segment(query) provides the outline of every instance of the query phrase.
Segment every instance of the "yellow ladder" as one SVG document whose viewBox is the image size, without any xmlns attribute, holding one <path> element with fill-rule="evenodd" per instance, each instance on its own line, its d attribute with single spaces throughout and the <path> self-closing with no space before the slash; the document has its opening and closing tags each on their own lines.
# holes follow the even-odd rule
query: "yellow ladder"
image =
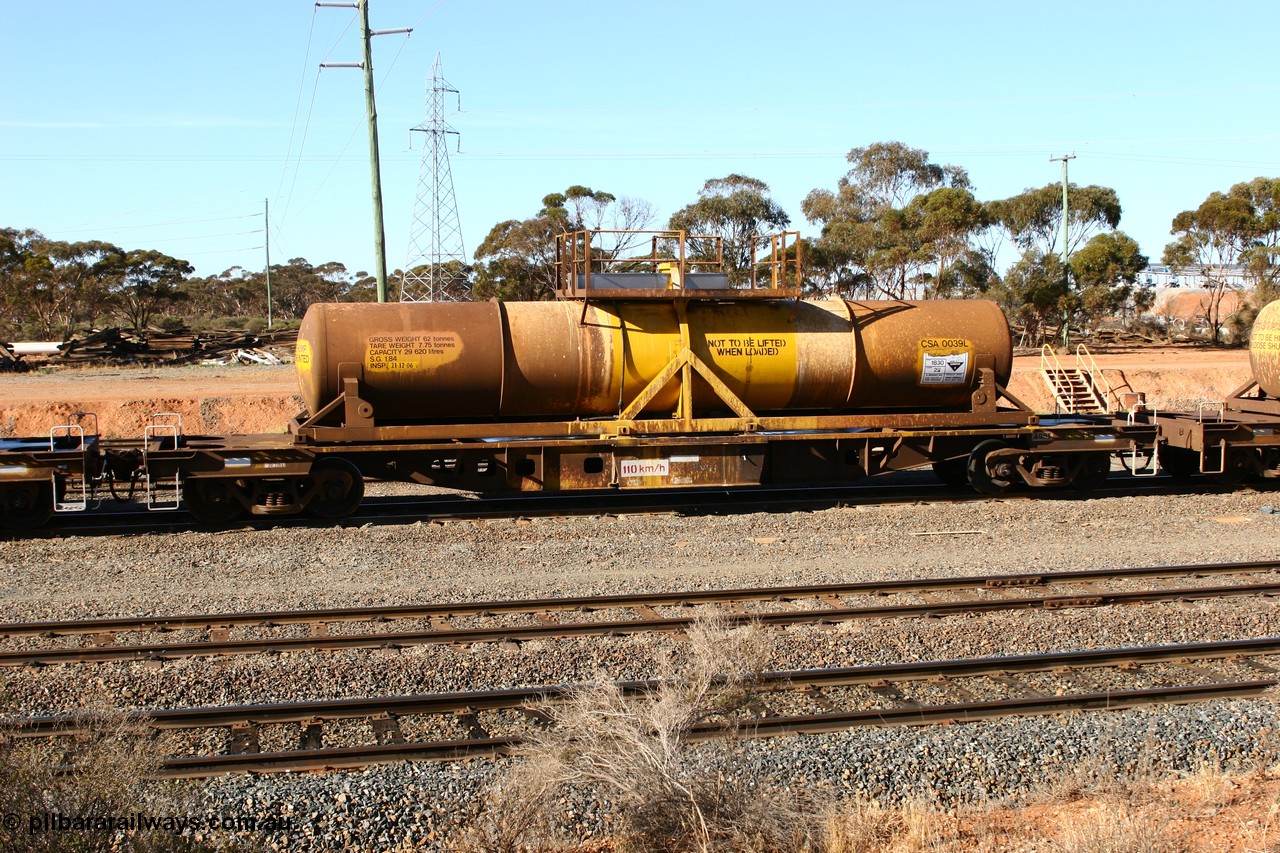
<svg viewBox="0 0 1280 853">
<path fill-rule="evenodd" d="M 1041 347 L 1041 368 L 1050 392 L 1054 395 L 1056 411 L 1072 414 L 1103 414 L 1109 411 L 1108 401 L 1114 396 L 1114 391 L 1084 344 L 1077 345 L 1074 366 L 1064 366 L 1050 345 L 1046 344 Z"/>
</svg>

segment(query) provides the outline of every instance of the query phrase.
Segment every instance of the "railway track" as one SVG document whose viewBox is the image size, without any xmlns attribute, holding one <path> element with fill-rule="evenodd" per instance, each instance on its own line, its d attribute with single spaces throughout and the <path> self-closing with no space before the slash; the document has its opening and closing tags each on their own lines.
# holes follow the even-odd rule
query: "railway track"
<svg viewBox="0 0 1280 853">
<path fill-rule="evenodd" d="M 103 508 L 84 514 L 59 517 L 56 528 L 0 532 L 0 536 L 13 538 L 121 535 L 223 529 L 260 529 L 278 527 L 321 527 L 408 524 L 420 521 L 448 521 L 502 518 L 641 513 L 717 514 L 821 509 L 834 507 L 915 502 L 992 500 L 992 496 L 946 486 L 927 471 L 894 473 L 857 486 L 776 487 L 723 489 L 643 490 L 474 497 L 462 494 L 368 498 L 352 516 L 338 521 L 301 516 L 248 516 L 222 528 L 199 524 L 184 512 L 148 512 L 136 506 L 116 510 L 106 501 Z M 1231 491 L 1204 479 L 1193 483 L 1177 482 L 1168 477 L 1140 478 L 1117 476 L 1092 491 L 1063 490 L 1006 493 L 998 499 L 1077 500 L 1100 497 L 1163 496 Z"/>
<path fill-rule="evenodd" d="M 834 623 L 857 620 L 1055 609 L 1280 594 L 1280 561 L 1149 567 L 895 581 L 687 591 L 641 594 L 286 611 L 198 614 L 0 624 L 0 667 L 119 661 L 159 661 L 178 658 L 310 650 L 389 648 L 431 644 L 519 643 L 527 640 L 684 631 L 698 618 L 691 610 L 702 605 L 720 607 L 728 624 L 755 623 L 770 626 Z M 1205 583 L 1222 577 L 1231 583 Z"/>
<path fill-rule="evenodd" d="M 686 735 L 695 741 L 727 736 L 756 737 L 837 731 L 862 726 L 916 725 L 1086 710 L 1099 710 L 1259 696 L 1280 683 L 1280 637 L 1262 639 L 764 673 L 754 683 L 754 695 L 734 717 L 695 726 Z M 548 723 L 548 710 L 576 688 L 557 685 L 524 689 L 224 707 L 151 710 L 125 715 L 142 729 L 185 733 L 220 731 L 225 748 L 218 753 L 177 755 L 163 762 L 162 776 L 189 778 L 237 772 L 269 772 L 352 768 L 400 760 L 444 760 L 506 753 L 518 747 L 532 727 Z M 0 731 L 17 738 L 66 736 L 93 730 L 99 719 L 88 715 L 0 719 Z M 624 693 L 639 697 L 657 690 L 659 681 L 620 683 Z M 324 745 L 325 737 L 365 742 Z"/>
</svg>

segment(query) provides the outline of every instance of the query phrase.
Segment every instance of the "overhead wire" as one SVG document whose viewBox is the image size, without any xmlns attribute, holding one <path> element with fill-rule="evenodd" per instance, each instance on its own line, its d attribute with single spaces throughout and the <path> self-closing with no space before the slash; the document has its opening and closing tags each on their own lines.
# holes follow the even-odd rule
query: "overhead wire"
<svg viewBox="0 0 1280 853">
<path fill-rule="evenodd" d="M 308 207 L 312 204 L 333 174 L 360 129 L 361 123 L 356 121 L 351 132 L 338 154 L 334 157 L 332 166 L 322 179 L 307 202 Z M 375 88 L 375 96 L 380 93 L 408 42 L 407 32 L 391 63 Z"/>
<path fill-rule="evenodd" d="M 228 232 L 217 234 L 188 235 L 177 237 L 149 238 L 149 242 L 157 243 L 170 242 L 178 240 L 195 240 L 210 239 L 234 236 L 241 236 L 264 233 L 262 228 L 252 230 L 237 232 Z"/>
<path fill-rule="evenodd" d="M 321 65 L 328 59 L 356 20 L 357 15 L 353 14 L 348 20 L 347 24 L 330 46 L 315 69 L 315 75 L 311 97 L 296 160 L 292 179 L 277 229 L 281 228 L 288 218 L 306 143 L 319 84 Z M 306 73 L 306 66 L 310 58 L 311 35 L 309 32 L 307 51 L 304 61 L 303 81 L 300 85 L 299 97 Z M 287 152 L 285 170 L 282 174 L 281 187 L 283 184 L 283 176 L 288 170 L 288 154 Z M 314 29 L 316 8 L 313 6 L 312 29 Z M 276 195 L 279 202 L 279 188 Z"/>
<path fill-rule="evenodd" d="M 297 179 L 301 169 L 302 156 L 310 126 L 312 113 L 318 88 L 320 68 L 316 68 L 314 84 L 303 133 L 293 171 L 293 175 L 288 194 L 285 199 L 284 209 L 281 218 L 281 224 L 287 218 L 296 187 Z M 286 173 L 289 168 L 286 161 Z"/>
<path fill-rule="evenodd" d="M 411 28 L 416 28 L 421 22 L 441 8 L 447 0 L 438 0 L 438 2 L 411 25 Z"/>
<path fill-rule="evenodd" d="M 298 117 L 310 59 L 310 51 L 313 38 L 318 7 L 313 6 L 312 10 L 313 14 L 310 23 L 302 71 L 291 126 L 290 135 L 286 151 L 286 159 L 281 174 L 280 182 L 275 195 L 278 201 L 288 170 L 288 161 L 293 149 L 293 143 L 298 121 Z"/>
<path fill-rule="evenodd" d="M 223 249 L 195 252 L 183 252 L 183 256 L 201 256 L 215 254 L 226 254 L 234 252 L 250 251 L 263 249 L 264 245 L 260 245 L 254 246 L 240 247 L 232 249 Z"/>
<path fill-rule="evenodd" d="M 246 214 L 238 216 L 195 219 L 187 219 L 167 220 L 163 222 L 121 226 L 112 226 L 112 231 L 128 231 L 159 227 L 168 227 L 183 224 L 201 224 L 215 222 L 233 221 L 256 217 L 261 214 Z"/>
</svg>

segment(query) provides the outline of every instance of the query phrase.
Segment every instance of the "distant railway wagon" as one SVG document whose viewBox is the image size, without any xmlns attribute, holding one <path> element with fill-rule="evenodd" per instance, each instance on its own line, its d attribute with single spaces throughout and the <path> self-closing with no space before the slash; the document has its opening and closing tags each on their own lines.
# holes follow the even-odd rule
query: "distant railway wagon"
<svg viewBox="0 0 1280 853">
<path fill-rule="evenodd" d="M 224 523 L 240 517 L 307 513 L 324 519 L 348 516 L 362 503 L 365 479 L 403 481 L 488 493 L 856 483 L 881 473 L 930 466 L 941 480 L 991 494 L 1017 488 L 1097 488 L 1118 455 L 1141 473 L 1206 474 L 1229 482 L 1249 475 L 1274 478 L 1280 470 L 1274 427 L 1280 423 L 1280 312 L 1269 309 L 1259 317 L 1253 356 L 1256 393 L 1201 412 L 1150 412 L 1137 398 L 1099 414 L 1037 414 L 1007 391 L 1013 351 L 1006 318 L 995 303 L 979 300 L 802 300 L 798 242 L 790 232 L 764 240 L 748 272 L 731 276 L 716 260 L 692 256 L 683 232 L 628 233 L 649 240 L 649 253 L 622 258 L 600 248 L 601 232 L 563 233 L 557 243 L 558 300 L 543 302 L 312 305 L 299 332 L 295 362 L 305 408 L 282 435 L 186 436 L 177 417 L 161 415 L 136 439 L 101 439 L 90 414 L 73 418 L 42 436 L 0 441 L 0 521 L 9 528 L 35 527 L 125 491 L 154 510 L 184 509 L 203 522 Z"/>
</svg>

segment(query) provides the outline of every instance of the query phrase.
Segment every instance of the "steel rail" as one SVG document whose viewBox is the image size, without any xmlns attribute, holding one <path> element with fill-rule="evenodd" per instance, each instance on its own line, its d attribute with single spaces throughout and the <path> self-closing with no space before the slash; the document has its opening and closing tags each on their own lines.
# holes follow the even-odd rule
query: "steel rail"
<svg viewBox="0 0 1280 853">
<path fill-rule="evenodd" d="M 304 650 L 341 650 L 402 647 L 432 644 L 462 644 L 646 633 L 673 633 L 687 630 L 696 624 L 697 616 L 685 616 L 585 622 L 417 631 L 117 646 L 104 646 L 0 652 L 0 666 L 12 666 L 172 659 L 207 656 L 256 654 Z M 774 627 L 871 619 L 882 619 L 1033 610 L 1046 610 L 1171 601 L 1280 594 L 1280 582 L 1209 587 L 1186 587 L 1155 591 L 1101 592 L 1078 596 L 1049 596 L 1012 599 L 769 612 L 756 614 L 725 614 L 727 627 L 756 624 Z"/>
<path fill-rule="evenodd" d="M 794 690 L 975 677 L 1019 673 L 1145 665 L 1196 660 L 1250 658 L 1280 655 L 1280 637 L 1213 642 L 859 666 L 764 672 L 751 684 L 764 691 Z M 471 713 L 495 710 L 519 710 L 554 702 L 576 689 L 568 685 L 548 685 L 528 688 L 232 706 L 147 710 L 124 713 L 122 718 L 164 730 L 185 730 L 247 724 L 261 725 L 360 718 L 386 714 L 397 716 Z M 47 736 L 87 731 L 100 716 L 79 714 L 0 719 L 0 730 L 14 736 Z M 620 681 L 618 687 L 631 696 L 651 692 L 661 684 L 658 680 Z M 1254 662 L 1253 667 L 1280 676 L 1280 669 Z"/>
<path fill-rule="evenodd" d="M 240 772 L 252 773 L 319 771 L 354 769 L 376 764 L 404 761 L 451 761 L 466 758 L 493 757 L 509 754 L 523 742 L 520 738 L 508 737 L 449 741 L 370 745 L 355 747 L 228 755 L 182 757 L 165 759 L 156 777 L 172 779 L 195 779 Z"/>
<path fill-rule="evenodd" d="M 278 516 L 246 516 L 220 526 L 200 525 L 184 513 L 104 512 L 77 517 L 60 515 L 56 526 L 45 529 L 0 531 L 0 538 L 115 535 L 134 533 L 248 529 L 272 527 L 335 527 L 371 524 L 405 524 L 420 521 L 453 521 L 503 518 L 642 513 L 678 513 L 701 514 L 757 512 L 786 509 L 888 504 L 927 500 L 949 502 L 990 501 L 994 496 L 957 490 L 939 483 L 901 485 L 873 482 L 804 488 L 779 486 L 700 490 L 643 490 L 585 494 L 567 493 L 503 496 L 432 498 L 376 498 L 365 502 L 354 516 L 337 520 L 323 520 L 304 515 Z M 1028 499 L 1076 501 L 1102 497 L 1147 496 L 1222 493 L 1232 489 L 1204 482 L 1176 483 L 1164 476 L 1137 480 L 1119 477 L 1090 492 L 1061 489 L 1005 493 L 994 498 L 1002 501 Z"/>
<path fill-rule="evenodd" d="M 1156 704 L 1184 704 L 1223 699 L 1256 697 L 1277 684 L 1276 680 L 1265 680 L 1034 697 L 905 708 L 890 708 L 760 718 L 738 725 L 698 725 L 685 736 L 690 741 L 707 741 L 731 735 L 752 738 L 836 732 L 862 726 L 894 726 L 968 722 L 1010 716 L 1024 716 L 1093 710 L 1120 710 Z M 158 776 L 165 778 L 200 778 L 239 772 L 287 772 L 355 769 L 374 764 L 402 761 L 444 761 L 511 754 L 524 743 L 519 737 L 503 737 L 260 753 L 172 758 L 163 761 Z"/>
<path fill-rule="evenodd" d="M 651 593 L 511 599 L 299 610 L 282 610 L 0 623 L 0 637 L 55 636 L 117 632 L 199 630 L 234 627 L 459 617 L 556 611 L 592 611 L 648 606 L 680 606 L 727 602 L 816 599 L 826 596 L 881 595 L 942 590 L 1019 588 L 1122 579 L 1280 572 L 1280 559 L 1218 563 L 1131 567 L 858 582 L 696 590 Z"/>
</svg>

